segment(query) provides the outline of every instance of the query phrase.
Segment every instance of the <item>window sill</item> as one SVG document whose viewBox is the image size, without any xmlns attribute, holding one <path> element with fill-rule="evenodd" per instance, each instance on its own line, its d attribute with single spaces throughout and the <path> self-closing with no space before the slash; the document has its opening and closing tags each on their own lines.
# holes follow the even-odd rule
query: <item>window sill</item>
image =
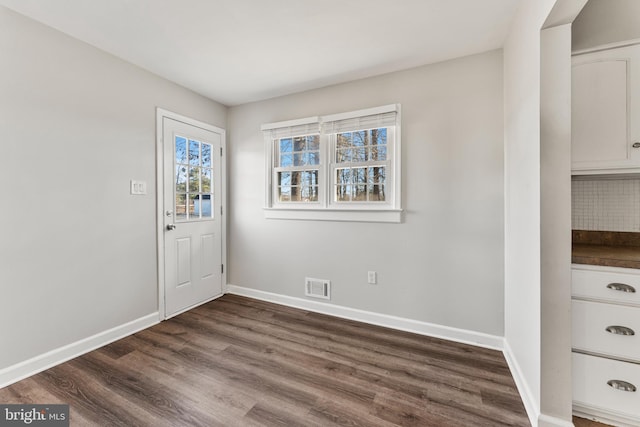
<svg viewBox="0 0 640 427">
<path fill-rule="evenodd" d="M 302 220 L 319 221 L 366 222 L 395 223 L 402 223 L 402 209 L 391 209 L 377 210 L 371 209 L 351 210 L 343 209 L 320 209 L 264 208 L 264 214 L 267 219 Z"/>
</svg>

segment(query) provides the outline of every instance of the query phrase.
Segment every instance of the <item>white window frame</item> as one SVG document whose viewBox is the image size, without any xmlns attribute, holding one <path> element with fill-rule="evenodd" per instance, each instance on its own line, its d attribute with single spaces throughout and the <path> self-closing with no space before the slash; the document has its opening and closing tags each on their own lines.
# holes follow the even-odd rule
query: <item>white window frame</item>
<svg viewBox="0 0 640 427">
<path fill-rule="evenodd" d="M 383 106 L 324 116 L 317 116 L 294 120 L 266 124 L 261 127 L 265 138 L 265 217 L 269 219 L 287 219 L 374 222 L 389 222 L 398 223 L 402 220 L 401 197 L 401 155 L 400 104 L 392 104 Z M 340 132 L 346 132 L 353 122 L 353 131 L 377 128 L 387 128 L 387 153 L 385 181 L 385 190 L 388 196 L 384 202 L 355 201 L 339 202 L 333 200 L 335 170 L 342 165 L 335 162 L 336 136 L 335 123 L 340 123 L 344 126 Z M 276 145 L 280 138 L 316 134 L 320 133 L 320 160 L 318 182 L 318 202 L 279 202 L 276 197 L 277 191 L 276 174 L 278 170 L 275 157 L 278 153 Z M 375 118 L 385 118 L 384 124 L 377 126 Z M 395 122 L 389 122 L 389 117 L 395 116 Z M 363 166 L 373 163 L 365 162 Z M 363 124 L 359 125 L 361 118 Z"/>
</svg>

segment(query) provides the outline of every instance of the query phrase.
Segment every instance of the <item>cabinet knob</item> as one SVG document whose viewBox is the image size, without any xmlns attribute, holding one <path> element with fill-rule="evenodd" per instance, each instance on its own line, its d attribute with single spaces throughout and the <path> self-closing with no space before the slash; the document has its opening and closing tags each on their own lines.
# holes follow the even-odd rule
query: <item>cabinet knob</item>
<svg viewBox="0 0 640 427">
<path fill-rule="evenodd" d="M 607 383 L 609 386 L 615 389 L 630 392 L 634 392 L 637 390 L 636 386 L 628 382 L 621 380 L 609 380 Z"/>
<path fill-rule="evenodd" d="M 633 148 L 640 148 L 640 141 L 636 142 L 635 141 L 632 145 Z"/>
<path fill-rule="evenodd" d="M 608 326 L 605 330 L 610 333 L 618 335 L 631 336 L 635 335 L 635 333 L 633 329 L 623 326 L 619 326 L 611 325 L 613 326 Z"/>
<path fill-rule="evenodd" d="M 630 285 L 619 283 L 609 283 L 607 286 L 608 289 L 630 293 L 635 293 L 636 291 L 634 287 Z"/>
</svg>

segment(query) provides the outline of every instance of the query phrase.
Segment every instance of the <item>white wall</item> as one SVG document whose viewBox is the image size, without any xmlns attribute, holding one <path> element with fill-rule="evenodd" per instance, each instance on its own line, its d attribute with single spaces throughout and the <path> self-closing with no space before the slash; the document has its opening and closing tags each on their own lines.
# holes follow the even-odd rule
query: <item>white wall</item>
<svg viewBox="0 0 640 427">
<path fill-rule="evenodd" d="M 571 138 L 570 119 L 570 24 L 583 6 L 584 0 L 529 0 L 522 3 L 505 45 L 505 341 L 511 366 L 533 426 L 571 426 L 571 339 L 570 302 L 570 142 Z"/>
<path fill-rule="evenodd" d="M 544 29 L 541 33 L 541 138 L 540 142 L 541 178 L 541 377 L 540 382 L 541 398 L 540 405 L 543 416 L 539 425 L 557 425 L 562 421 L 570 424 L 572 415 L 571 308 L 571 103 L 571 24 L 563 24 Z M 574 14 L 581 10 L 579 4 Z M 575 0 L 569 0 L 575 5 Z"/>
<path fill-rule="evenodd" d="M 0 370 L 46 352 L 77 341 L 157 311 L 156 237 L 155 229 L 155 108 L 159 106 L 222 127 L 226 125 L 226 108 L 114 57 L 6 9 L 0 6 L 0 136 L 1 140 L 0 173 L 3 188 L 0 221 L 4 228 L 0 242 L 0 335 L 1 339 Z M 129 179 L 145 180 L 149 186 L 147 196 L 129 196 Z"/>
<path fill-rule="evenodd" d="M 530 415 L 539 413 L 540 403 L 541 306 L 540 235 L 540 29 L 556 0 L 532 0 L 523 2 L 512 24 L 504 49 L 504 91 L 505 127 L 504 131 L 505 165 L 505 337 L 516 368 L 514 373 L 520 381 L 518 385 Z"/>
<path fill-rule="evenodd" d="M 303 282 L 305 276 L 332 280 L 332 303 L 339 305 L 501 336 L 503 332 L 503 160 L 502 54 L 499 50 L 479 55 L 232 108 L 229 112 L 230 184 L 229 282 L 234 285 L 296 297 L 304 297 Z M 264 123 L 373 107 L 391 103 L 402 103 L 403 207 L 406 213 L 403 224 L 320 222 L 269 220 L 264 218 L 264 141 L 259 127 Z M 379 272 L 379 284 L 367 285 L 367 270 Z"/>
<path fill-rule="evenodd" d="M 582 11 L 575 20 L 572 27 L 572 50 L 579 50 L 616 42 L 634 39 L 640 39 L 640 0 L 589 0 Z"/>
</svg>

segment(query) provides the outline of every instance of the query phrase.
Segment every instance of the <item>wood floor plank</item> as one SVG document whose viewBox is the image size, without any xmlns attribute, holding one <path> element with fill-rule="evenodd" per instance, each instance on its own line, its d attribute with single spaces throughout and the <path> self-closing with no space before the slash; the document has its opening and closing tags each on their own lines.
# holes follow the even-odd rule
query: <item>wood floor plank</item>
<svg viewBox="0 0 640 427">
<path fill-rule="evenodd" d="M 231 389 L 219 381 L 214 381 L 210 378 L 203 378 L 196 373 L 185 370 L 176 371 L 172 374 L 162 369 L 158 369 L 156 364 L 149 363 L 149 358 L 138 352 L 132 352 L 122 359 L 120 363 L 125 363 L 130 369 L 134 369 L 145 376 L 153 378 L 166 389 L 179 396 L 183 404 L 188 401 L 191 406 L 199 408 L 207 407 L 207 413 L 216 413 L 215 421 L 225 426 L 230 426 L 238 423 L 241 418 L 258 402 L 254 399 L 238 390 Z"/>
<path fill-rule="evenodd" d="M 74 403 L 70 407 L 70 419 L 76 422 L 75 414 L 79 414 L 81 418 L 95 421 L 99 420 L 104 424 L 116 426 L 138 425 L 143 422 L 153 421 L 163 426 L 162 419 L 147 413 L 146 409 L 135 405 L 118 393 L 114 393 L 112 389 L 100 381 L 94 376 L 87 375 L 82 369 L 78 369 L 73 361 L 55 367 L 33 377 L 40 387 L 48 390 L 57 396 L 61 403 Z"/>
<path fill-rule="evenodd" d="M 70 403 L 72 426 L 132 425 L 147 426 L 380 426 L 529 426 L 528 419 L 514 383 L 501 352 L 393 330 L 233 295 L 225 296 L 135 334 L 0 390 L 0 403 Z"/>
<path fill-rule="evenodd" d="M 340 328 L 341 324 L 356 324 L 356 322 L 308 312 L 305 316 L 305 323 L 295 322 L 290 318 L 281 319 L 279 315 L 273 316 L 273 320 L 267 323 L 271 326 L 278 326 L 283 330 L 290 330 L 297 334 L 303 334 L 311 339 L 313 346 L 318 341 L 322 342 L 325 348 L 329 349 L 338 346 L 343 346 L 335 352 L 341 355 L 347 347 L 351 352 L 363 350 L 358 356 L 361 361 L 365 354 L 372 355 L 374 359 L 380 356 L 396 356 L 395 364 L 407 358 L 410 365 L 415 365 L 415 361 L 420 361 L 422 366 L 428 365 L 437 370 L 446 369 L 451 374 L 457 368 L 465 379 L 471 379 L 475 374 L 477 379 L 484 379 L 491 382 L 505 382 L 509 387 L 513 386 L 508 369 L 500 352 L 463 344 L 451 343 L 441 339 L 421 337 L 422 341 L 420 347 L 410 347 L 399 341 L 383 342 L 383 335 L 394 332 L 386 328 L 378 328 L 375 337 L 370 336 L 365 329 L 358 335 L 351 334 Z M 224 303 L 221 310 L 211 311 L 212 319 L 224 321 Z M 319 322 L 315 320 L 309 321 L 310 316 L 322 316 L 323 320 Z M 414 340 L 417 335 L 396 331 L 401 336 L 412 336 Z M 235 325 L 242 325 L 242 319 L 231 319 Z M 371 326 L 358 323 L 358 328 Z M 471 352 L 478 349 L 478 355 Z M 445 347 L 445 352 L 438 347 Z"/>
<path fill-rule="evenodd" d="M 252 333 L 268 335 L 278 341 L 278 348 L 287 348 L 298 343 L 305 343 L 313 354 L 318 354 L 318 348 L 324 349 L 326 357 L 332 361 L 344 361 L 343 355 L 350 355 L 351 359 L 347 363 L 364 369 L 371 368 L 379 374 L 381 369 L 385 380 L 394 379 L 401 379 L 401 387 L 407 387 L 407 383 L 414 382 L 422 384 L 426 381 L 437 384 L 441 387 L 451 387 L 460 390 L 474 389 L 479 394 L 479 387 L 468 373 L 475 368 L 475 362 L 472 358 L 454 367 L 460 374 L 455 374 L 452 369 L 445 370 L 439 365 L 433 366 L 422 359 L 423 364 L 417 365 L 414 360 L 409 360 L 384 351 L 372 351 L 361 343 L 340 343 L 329 334 L 318 336 L 313 334 L 308 327 L 298 329 L 298 323 L 289 321 L 284 323 L 256 325 L 248 319 L 240 319 L 238 314 L 234 317 L 221 311 L 217 311 L 214 317 L 198 318 L 197 322 L 209 323 L 202 328 L 213 329 L 230 337 L 235 337 Z M 512 390 L 514 385 L 509 377 L 508 389 Z M 241 345 L 252 340 L 246 340 L 236 344 Z M 485 368 L 485 370 L 495 369 L 492 365 Z M 501 377 L 499 381 L 507 381 Z M 464 348 L 474 348 L 469 345 Z M 228 325 L 232 329 L 225 329 Z M 489 382 L 492 386 L 496 384 Z"/>
</svg>

